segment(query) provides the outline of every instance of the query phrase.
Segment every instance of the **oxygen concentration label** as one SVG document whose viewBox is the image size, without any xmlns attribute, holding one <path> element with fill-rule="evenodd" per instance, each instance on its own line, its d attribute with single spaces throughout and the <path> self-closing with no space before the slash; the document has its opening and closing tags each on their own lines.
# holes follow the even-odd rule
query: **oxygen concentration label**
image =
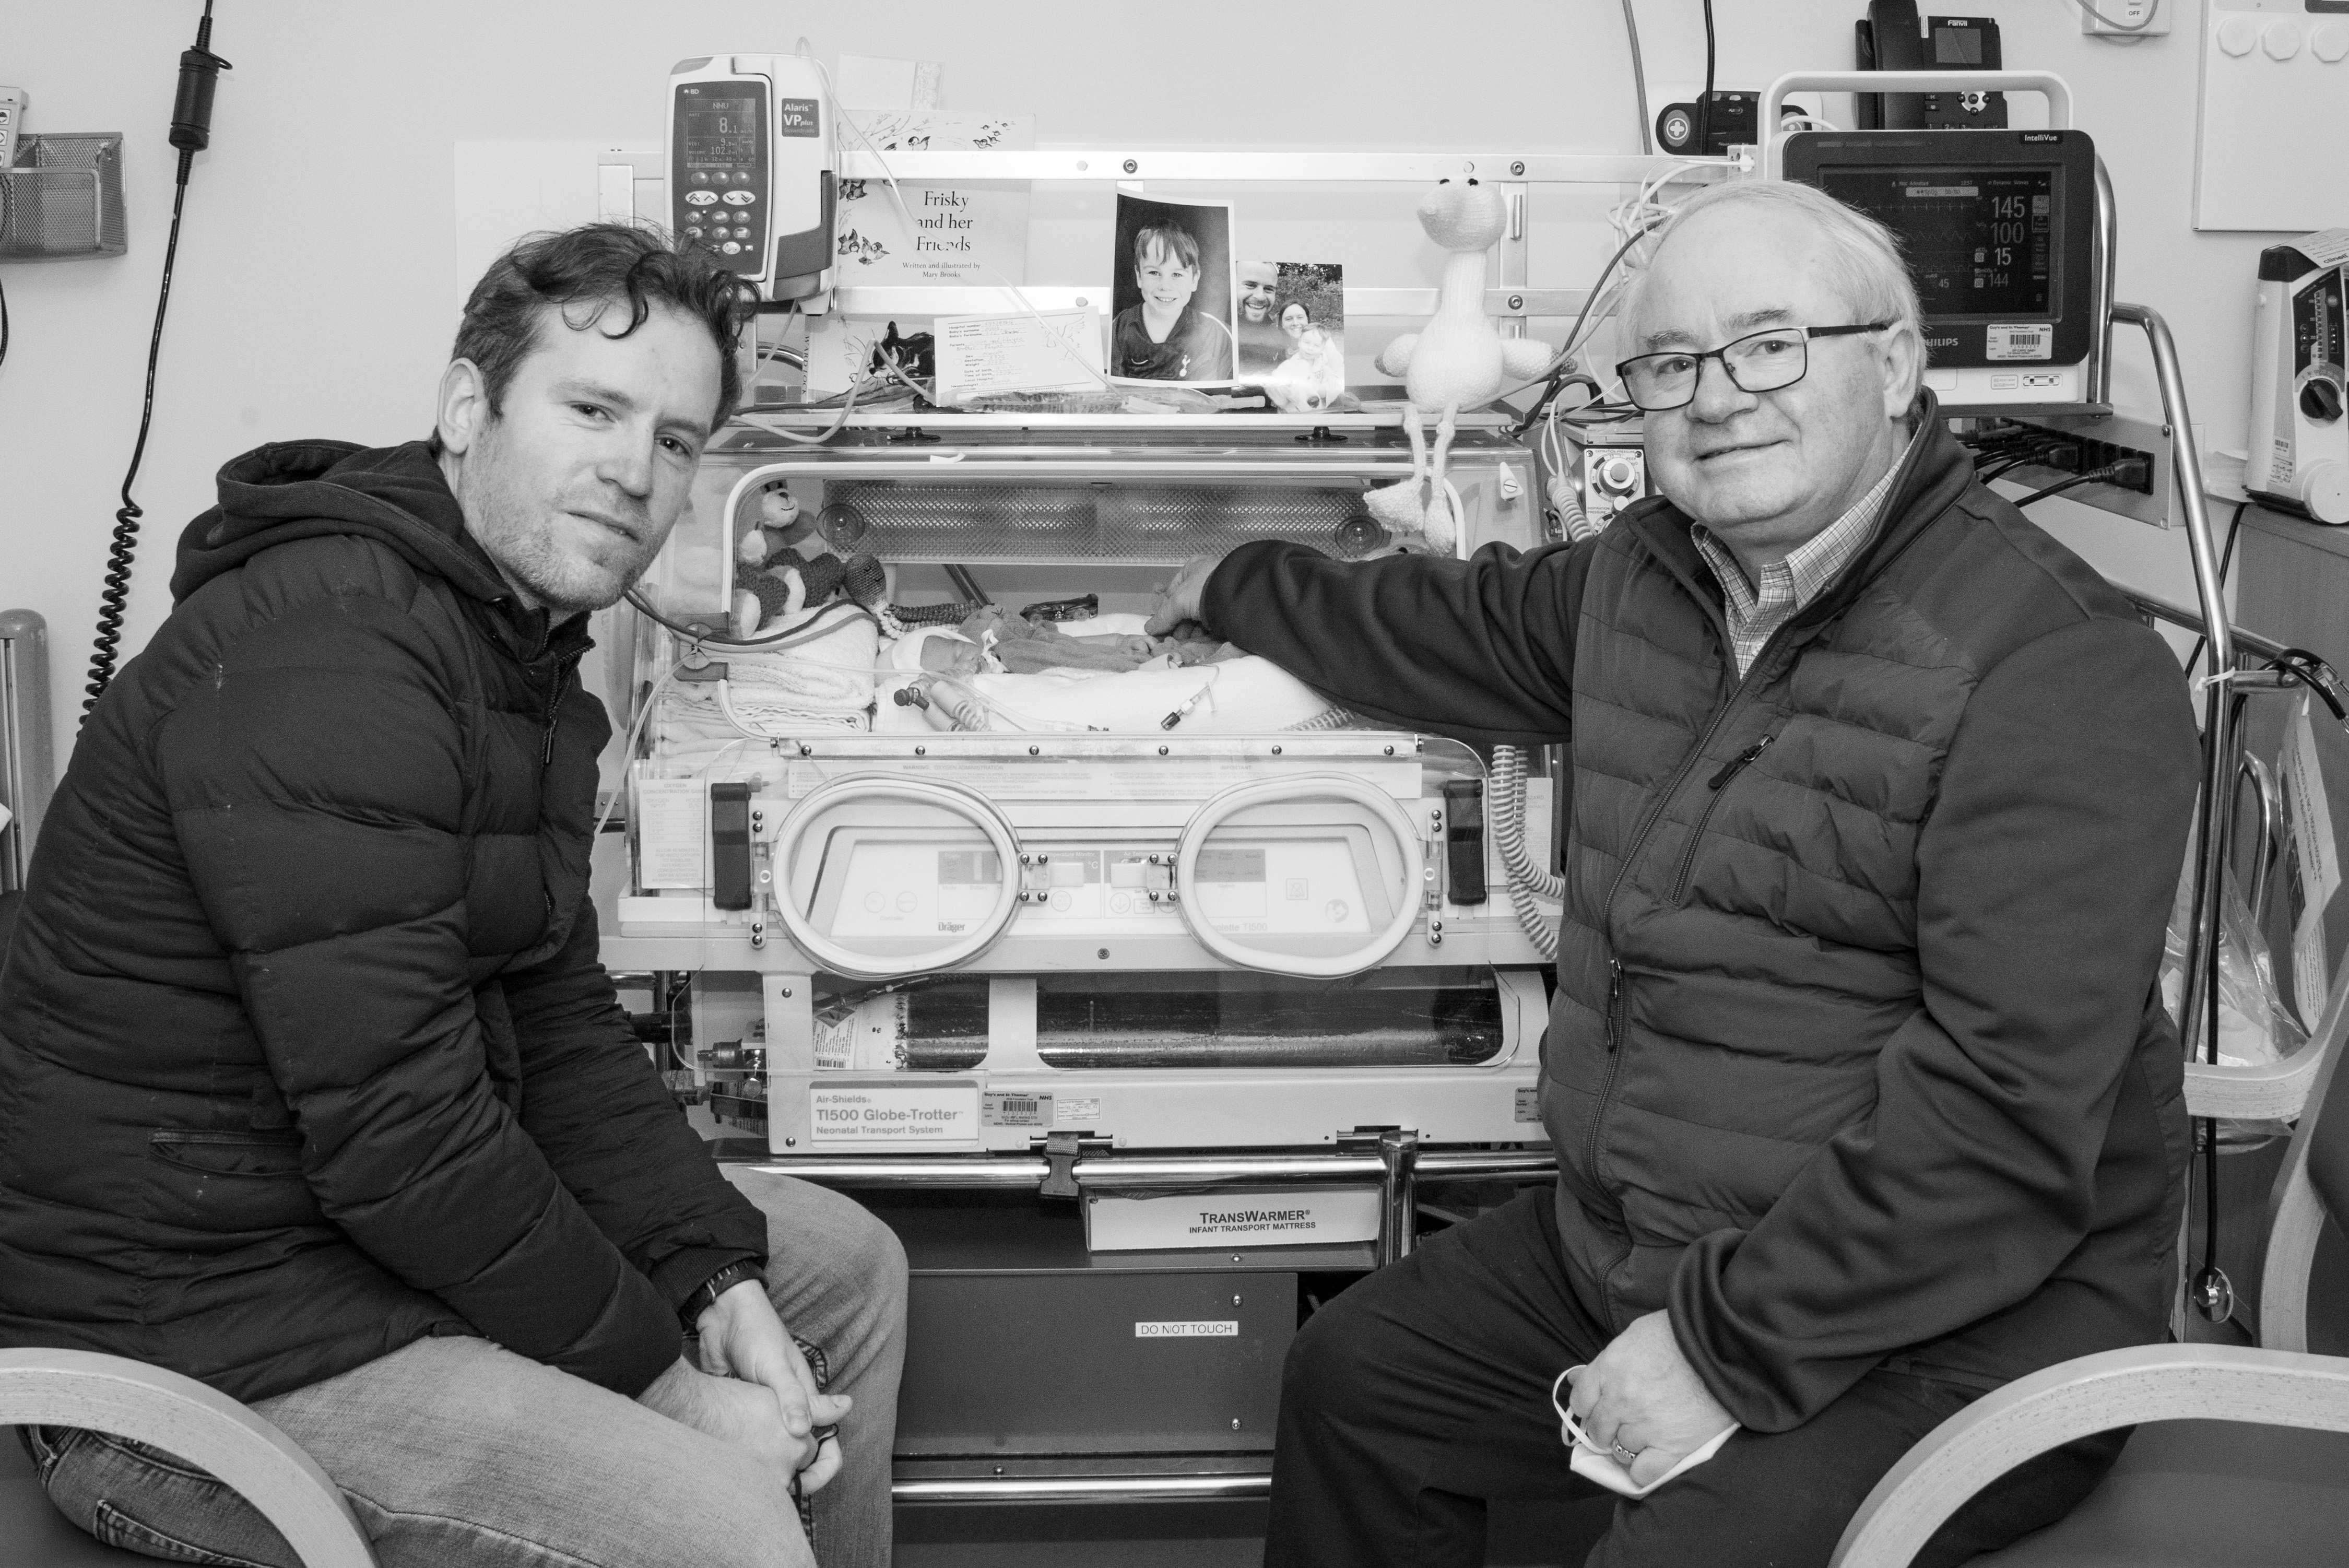
<svg viewBox="0 0 2349 1568">
<path fill-rule="evenodd" d="M 910 1085 L 812 1085 L 808 1090 L 811 1142 L 817 1147 L 903 1147 L 973 1143 L 978 1137 L 980 1095 L 976 1084 L 962 1083 Z"/>
</svg>

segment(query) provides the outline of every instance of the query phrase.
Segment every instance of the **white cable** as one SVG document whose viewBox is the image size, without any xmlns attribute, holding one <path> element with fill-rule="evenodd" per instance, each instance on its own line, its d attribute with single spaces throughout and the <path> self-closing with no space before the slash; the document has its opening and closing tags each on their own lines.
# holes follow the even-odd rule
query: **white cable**
<svg viewBox="0 0 2349 1568">
<path fill-rule="evenodd" d="M 1633 0 L 1622 0 L 1622 8 L 1630 50 L 1639 122 L 1640 149 L 1643 155 L 1651 155 L 1653 151 L 1652 136 L 1641 51 Z"/>
<path fill-rule="evenodd" d="M 1508 891 L 1517 920 L 1536 950 L 1553 961 L 1557 955 L 1557 937 L 1535 901 L 1537 898 L 1564 898 L 1565 881 L 1537 867 L 1524 848 L 1524 833 L 1527 790 L 1526 754 L 1519 747 L 1504 744 L 1495 746 L 1490 784 L 1495 796 L 1491 816 L 1494 837 L 1506 868 Z"/>
<path fill-rule="evenodd" d="M 839 100 L 828 68 L 814 56 L 809 40 L 802 36 L 798 41 L 794 51 L 815 67 L 837 121 L 848 127 L 882 168 L 883 177 L 903 222 L 905 237 L 910 241 L 919 231 L 886 158 L 862 126 L 847 114 Z M 983 254 L 978 258 L 1030 317 L 1044 329 L 1047 339 L 1058 345 L 1106 390 L 1120 391 L 1104 373 L 1071 348 L 1052 329 L 1021 288 Z"/>
</svg>

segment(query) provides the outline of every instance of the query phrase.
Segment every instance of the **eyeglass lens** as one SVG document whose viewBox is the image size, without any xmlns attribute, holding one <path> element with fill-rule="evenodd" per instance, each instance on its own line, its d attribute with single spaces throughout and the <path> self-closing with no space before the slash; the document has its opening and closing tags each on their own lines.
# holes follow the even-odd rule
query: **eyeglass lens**
<svg viewBox="0 0 2349 1568">
<path fill-rule="evenodd" d="M 1632 401 L 1644 410 L 1661 410 L 1683 406 L 1693 399 L 1703 359 L 1719 357 L 1733 384 L 1744 392 L 1775 390 L 1801 379 L 1806 369 L 1806 338 L 1800 329 L 1770 330 L 1741 338 L 1711 354 L 1665 353 L 1637 357 L 1624 367 L 1626 389 Z"/>
</svg>

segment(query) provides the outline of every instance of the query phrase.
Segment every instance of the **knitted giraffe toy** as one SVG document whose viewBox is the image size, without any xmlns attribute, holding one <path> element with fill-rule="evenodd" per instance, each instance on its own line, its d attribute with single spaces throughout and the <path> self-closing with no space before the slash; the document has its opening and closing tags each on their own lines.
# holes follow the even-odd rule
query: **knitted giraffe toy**
<svg viewBox="0 0 2349 1568">
<path fill-rule="evenodd" d="M 1436 311 L 1421 332 L 1397 337 L 1374 361 L 1383 374 L 1403 377 L 1406 394 L 1404 422 L 1413 455 L 1412 479 L 1368 493 L 1364 504 L 1404 547 L 1453 553 L 1460 526 L 1444 475 L 1459 411 L 1485 404 L 1500 393 L 1505 379 L 1529 380 L 1547 368 L 1554 355 L 1548 346 L 1527 338 L 1503 338 L 1484 311 L 1487 252 L 1506 232 L 1506 207 L 1497 191 L 1471 178 L 1464 182 L 1444 180 L 1420 202 L 1416 213 L 1424 232 L 1448 253 Z M 1424 439 L 1423 423 L 1436 421 L 1436 436 L 1432 454 Z"/>
</svg>

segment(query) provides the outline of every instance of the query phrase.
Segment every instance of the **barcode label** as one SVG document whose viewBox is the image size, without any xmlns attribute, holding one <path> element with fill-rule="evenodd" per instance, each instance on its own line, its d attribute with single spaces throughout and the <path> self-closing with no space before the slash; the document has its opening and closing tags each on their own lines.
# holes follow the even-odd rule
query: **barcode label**
<svg viewBox="0 0 2349 1568">
<path fill-rule="evenodd" d="M 982 1123 L 987 1126 L 1050 1127 L 1052 1124 L 1053 1096 L 1050 1093 L 987 1092 L 982 1098 Z"/>
<path fill-rule="evenodd" d="M 1985 358 L 1991 361 L 2021 360 L 2049 360 L 2052 356 L 2052 326 L 2046 323 L 2008 324 L 1992 323 L 1985 328 Z"/>
</svg>

